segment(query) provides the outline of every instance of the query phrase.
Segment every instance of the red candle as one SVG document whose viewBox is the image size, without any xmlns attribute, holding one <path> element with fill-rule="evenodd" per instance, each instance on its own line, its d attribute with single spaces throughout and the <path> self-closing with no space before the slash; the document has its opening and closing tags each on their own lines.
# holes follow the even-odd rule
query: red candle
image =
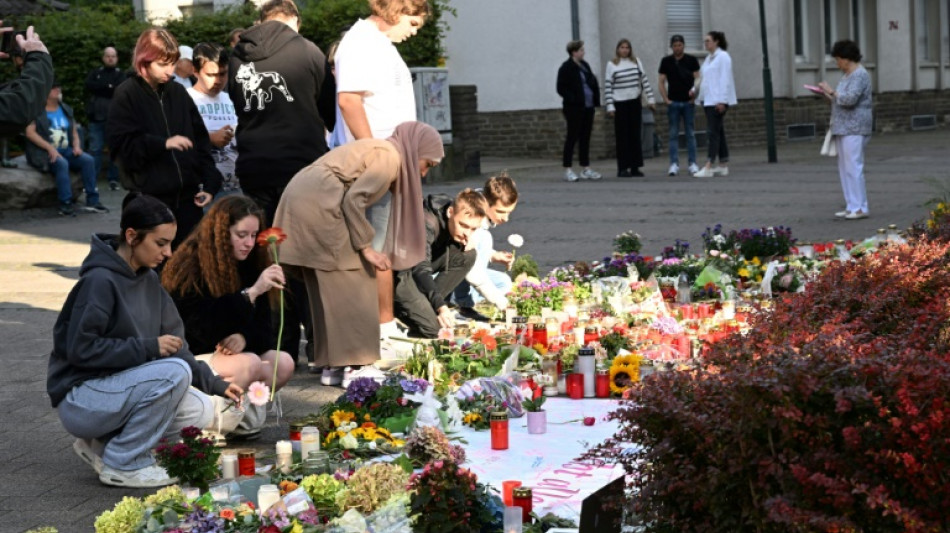
<svg viewBox="0 0 950 533">
<path fill-rule="evenodd" d="M 255 455 L 255 450 L 243 450 L 238 452 L 238 473 L 242 476 L 254 476 L 256 472 Z"/>
<path fill-rule="evenodd" d="M 584 344 L 587 345 L 594 342 L 599 340 L 599 332 L 597 326 L 590 326 L 585 328 L 584 339 Z"/>
<path fill-rule="evenodd" d="M 502 485 L 503 489 L 503 501 L 505 505 L 509 507 L 513 506 L 513 489 L 521 486 L 523 482 L 514 480 L 507 481 L 503 481 Z"/>
<path fill-rule="evenodd" d="M 507 412 L 491 412 L 490 418 L 491 448 L 495 450 L 506 450 L 509 446 L 509 429 L 508 416 Z"/>
<path fill-rule="evenodd" d="M 545 324 L 539 324 L 537 323 L 533 325 L 533 338 L 532 343 L 533 345 L 540 344 L 547 347 L 548 341 L 547 329 Z"/>
<path fill-rule="evenodd" d="M 522 515 L 523 523 L 530 523 L 533 501 L 533 495 L 531 487 L 518 487 L 513 489 L 512 493 L 513 497 L 513 506 L 522 508 Z"/>
<path fill-rule="evenodd" d="M 690 349 L 690 340 L 688 336 L 684 334 L 679 334 L 681 335 L 676 336 L 676 343 L 677 349 L 681 358 L 687 358 L 691 356 Z"/>
<path fill-rule="evenodd" d="M 584 396 L 584 375 L 580 373 L 567 374 L 567 390 L 568 396 L 572 399 L 582 399 Z"/>
<path fill-rule="evenodd" d="M 610 392 L 610 381 L 609 374 L 604 370 L 598 372 L 595 378 L 595 387 L 596 397 L 601 398 L 605 398 L 609 396 Z"/>
</svg>

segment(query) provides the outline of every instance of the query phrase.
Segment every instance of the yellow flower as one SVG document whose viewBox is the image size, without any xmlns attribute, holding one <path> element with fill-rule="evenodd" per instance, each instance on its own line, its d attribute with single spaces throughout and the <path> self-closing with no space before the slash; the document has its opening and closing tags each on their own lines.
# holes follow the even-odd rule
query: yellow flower
<svg viewBox="0 0 950 533">
<path fill-rule="evenodd" d="M 540 343 L 536 343 L 532 347 L 539 355 L 543 356 L 547 354 L 547 347 Z"/>
<path fill-rule="evenodd" d="M 331 420 L 333 421 L 335 427 L 338 427 L 343 424 L 351 421 L 355 420 L 355 414 L 351 412 L 339 410 L 335 410 L 331 416 Z"/>
<path fill-rule="evenodd" d="M 398 447 L 402 447 L 405 445 L 405 441 L 401 439 L 394 439 L 391 441 L 394 446 Z"/>
<path fill-rule="evenodd" d="M 611 392 L 615 394 L 622 394 L 624 390 L 629 388 L 640 379 L 639 368 L 641 357 L 636 354 L 630 354 L 628 355 L 618 355 L 613 361 L 609 371 Z"/>
<path fill-rule="evenodd" d="M 364 414 L 364 421 L 368 422 L 371 421 L 371 417 L 370 414 L 366 413 L 368 414 Z"/>
<path fill-rule="evenodd" d="M 482 416 L 478 413 L 471 412 L 466 414 L 463 418 L 463 423 L 466 425 L 473 425 L 478 422 L 482 420 Z"/>
<path fill-rule="evenodd" d="M 752 264 L 756 266 L 760 266 L 761 265 L 761 261 L 759 257 L 757 256 L 752 259 Z"/>
<path fill-rule="evenodd" d="M 738 275 L 743 278 L 747 278 L 750 277 L 750 272 L 748 269 L 744 268 L 740 268 L 737 272 Z"/>
<path fill-rule="evenodd" d="M 294 520 L 292 530 L 291 528 L 290 533 L 303 533 L 303 528 L 301 524 L 301 523 L 296 520 Z"/>
</svg>

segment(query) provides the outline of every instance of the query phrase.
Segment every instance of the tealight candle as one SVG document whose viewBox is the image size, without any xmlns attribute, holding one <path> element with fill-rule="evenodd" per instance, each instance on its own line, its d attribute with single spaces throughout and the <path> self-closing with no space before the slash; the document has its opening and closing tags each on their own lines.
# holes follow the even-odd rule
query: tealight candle
<svg viewBox="0 0 950 533">
<path fill-rule="evenodd" d="M 200 495 L 200 490 L 196 487 L 184 487 L 183 492 L 186 500 L 191 501 L 197 499 Z"/>
<path fill-rule="evenodd" d="M 522 533 L 523 529 L 523 513 L 521 507 L 506 506 L 504 510 L 503 526 L 504 533 Z"/>
<path fill-rule="evenodd" d="M 210 488 L 210 490 L 213 500 L 217 502 L 225 502 L 229 501 L 230 497 L 230 486 L 227 484 L 222 484 Z"/>
</svg>

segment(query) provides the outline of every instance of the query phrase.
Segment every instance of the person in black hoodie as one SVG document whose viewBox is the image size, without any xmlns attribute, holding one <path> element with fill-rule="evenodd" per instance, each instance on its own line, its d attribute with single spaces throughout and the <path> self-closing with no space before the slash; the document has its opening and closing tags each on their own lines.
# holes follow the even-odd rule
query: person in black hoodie
<svg viewBox="0 0 950 533">
<path fill-rule="evenodd" d="M 133 63 L 135 73 L 116 89 L 109 111 L 107 127 L 113 160 L 119 164 L 124 186 L 131 191 L 138 191 L 154 196 L 166 204 L 174 212 L 178 225 L 178 231 L 172 244 L 173 250 L 187 236 L 203 215 L 202 207 L 208 205 L 221 186 L 222 177 L 211 155 L 211 142 L 203 120 L 185 87 L 170 81 L 179 54 L 177 40 L 165 29 L 149 29 L 141 34 L 135 47 Z"/>
<path fill-rule="evenodd" d="M 215 415 L 210 399 L 196 389 L 240 402 L 243 391 L 239 386 L 216 377 L 207 365 L 196 361 L 184 339 L 184 325 L 170 296 L 163 289 L 154 268 L 171 255 L 170 244 L 176 232 L 175 218 L 167 206 L 154 198 L 133 192 L 126 198 L 121 217 L 121 235 L 93 234 L 90 253 L 83 262 L 78 283 L 73 287 L 54 326 L 54 345 L 48 365 L 47 393 L 65 429 L 79 439 L 73 445 L 77 454 L 98 472 L 100 481 L 108 485 L 145 488 L 168 485 L 177 481 L 156 464 L 151 452 L 161 437 L 175 438 L 187 426 L 209 427 Z"/>
<path fill-rule="evenodd" d="M 465 277 L 476 261 L 476 249 L 467 249 L 469 238 L 481 226 L 487 214 L 487 202 L 481 192 L 466 187 L 453 200 L 445 195 L 431 195 L 425 200 L 426 258 L 410 269 L 397 272 L 395 280 L 394 305 L 396 316 L 408 326 L 410 337 L 437 338 L 440 328 L 452 328 L 455 322 L 454 311 L 447 306 L 446 299 Z"/>
<path fill-rule="evenodd" d="M 324 126 L 332 131 L 335 118 L 335 86 L 332 75 L 327 75 L 327 59 L 317 46 L 299 34 L 299 13 L 293 0 L 270 0 L 261 7 L 260 24 L 243 31 L 231 57 L 229 72 L 229 93 L 238 117 L 236 138 L 239 149 L 235 170 L 243 192 L 264 209 L 267 221 L 272 221 L 283 190 L 295 174 L 327 152 Z"/>
<path fill-rule="evenodd" d="M 86 107 L 88 123 L 88 149 L 95 161 L 95 172 L 97 177 L 101 171 L 103 150 L 106 145 L 106 123 L 109 109 L 115 90 L 126 78 L 126 73 L 117 67 L 118 57 L 116 49 L 110 46 L 103 49 L 102 65 L 90 71 L 85 81 L 85 88 L 89 94 Z M 118 190 L 118 168 L 107 159 L 108 170 L 107 175 L 111 190 Z"/>
<path fill-rule="evenodd" d="M 559 68 L 556 87 L 558 94 L 562 97 L 563 111 L 567 124 L 567 132 L 563 152 L 564 179 L 569 182 L 574 182 L 579 179 L 588 180 L 600 180 L 602 175 L 589 167 L 589 147 L 595 108 L 600 106 L 600 89 L 596 78 L 589 64 L 583 60 L 585 52 L 583 41 L 570 41 L 566 48 L 569 58 Z M 579 144 L 579 162 L 584 169 L 579 176 L 572 169 L 573 152 L 575 144 Z"/>
</svg>

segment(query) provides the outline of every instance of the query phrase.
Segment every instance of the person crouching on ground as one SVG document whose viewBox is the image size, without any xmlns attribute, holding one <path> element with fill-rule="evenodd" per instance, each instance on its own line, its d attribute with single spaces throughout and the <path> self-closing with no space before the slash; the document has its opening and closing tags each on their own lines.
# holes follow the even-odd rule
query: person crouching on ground
<svg viewBox="0 0 950 533">
<path fill-rule="evenodd" d="M 444 153 L 440 135 L 434 128 L 419 122 L 406 122 L 398 125 L 389 139 L 364 139 L 350 142 L 331 151 L 293 177 L 278 205 L 275 222 L 288 236 L 281 249 L 282 262 L 291 274 L 305 280 L 316 344 L 314 355 L 315 364 L 324 367 L 321 382 L 326 385 L 347 384 L 356 377 L 382 378 L 382 374 L 371 365 L 380 358 L 379 309 L 375 278 L 377 270 L 407 269 L 426 257 L 425 225 L 422 205 L 421 178 L 442 159 Z M 389 190 L 393 197 L 386 239 L 381 253 L 371 247 L 375 232 L 366 215 L 366 208 L 380 199 Z"/>
<path fill-rule="evenodd" d="M 73 450 L 98 473 L 102 484 L 141 488 L 167 486 L 177 481 L 156 463 L 151 451 L 163 436 L 172 440 L 187 426 L 206 427 L 214 416 L 211 400 L 200 391 L 240 401 L 244 389 L 215 375 L 206 364 L 196 361 L 184 339 L 184 326 L 172 300 L 162 287 L 154 268 L 170 256 L 177 225 L 171 210 L 156 198 L 134 193 L 126 197 L 121 214 L 121 236 L 100 234 L 92 236 L 91 251 L 82 264 L 79 280 L 70 293 L 54 326 L 54 344 L 48 368 L 47 392 L 66 431 L 78 438 Z"/>
<path fill-rule="evenodd" d="M 472 234 L 481 227 L 486 216 L 487 203 L 482 193 L 468 188 L 458 193 L 454 200 L 445 195 L 430 195 L 425 202 L 425 220 L 427 251 L 424 260 L 411 268 L 397 273 L 394 297 L 396 314 L 409 328 L 410 337 L 437 338 L 440 328 L 452 328 L 455 323 L 455 314 L 446 303 L 446 299 L 465 277 L 474 264 L 477 256 L 476 248 L 469 246 Z"/>
<path fill-rule="evenodd" d="M 505 172 L 488 179 L 482 191 L 487 203 L 486 218 L 481 227 L 472 234 L 470 247 L 476 248 L 477 254 L 475 263 L 465 278 L 453 292 L 452 298 L 459 308 L 459 314 L 465 318 L 487 322 L 488 318 L 477 312 L 474 308 L 475 303 L 486 300 L 500 310 L 505 310 L 509 304 L 507 296 L 514 284 L 506 272 L 488 268 L 491 262 L 502 264 L 506 270 L 510 269 L 514 259 L 512 252 L 498 251 L 494 250 L 491 228 L 507 223 L 518 203 L 518 192 L 514 182 Z"/>
<path fill-rule="evenodd" d="M 217 375 L 246 389 L 252 382 L 261 381 L 272 387 L 274 364 L 278 364 L 276 388 L 280 389 L 291 379 L 295 363 L 288 353 L 275 351 L 276 342 L 271 326 L 268 293 L 273 289 L 283 290 L 285 283 L 284 273 L 278 264 L 267 265 L 267 253 L 256 246 L 256 238 L 264 223 L 263 210 L 249 197 L 233 195 L 219 199 L 174 254 L 162 272 L 162 283 L 172 297 L 185 325 L 186 340 L 198 359 L 209 364 Z M 247 405 L 243 420 L 238 418 L 224 427 L 210 427 L 211 431 L 246 437 L 257 435 L 265 420 L 264 406 Z"/>
</svg>

